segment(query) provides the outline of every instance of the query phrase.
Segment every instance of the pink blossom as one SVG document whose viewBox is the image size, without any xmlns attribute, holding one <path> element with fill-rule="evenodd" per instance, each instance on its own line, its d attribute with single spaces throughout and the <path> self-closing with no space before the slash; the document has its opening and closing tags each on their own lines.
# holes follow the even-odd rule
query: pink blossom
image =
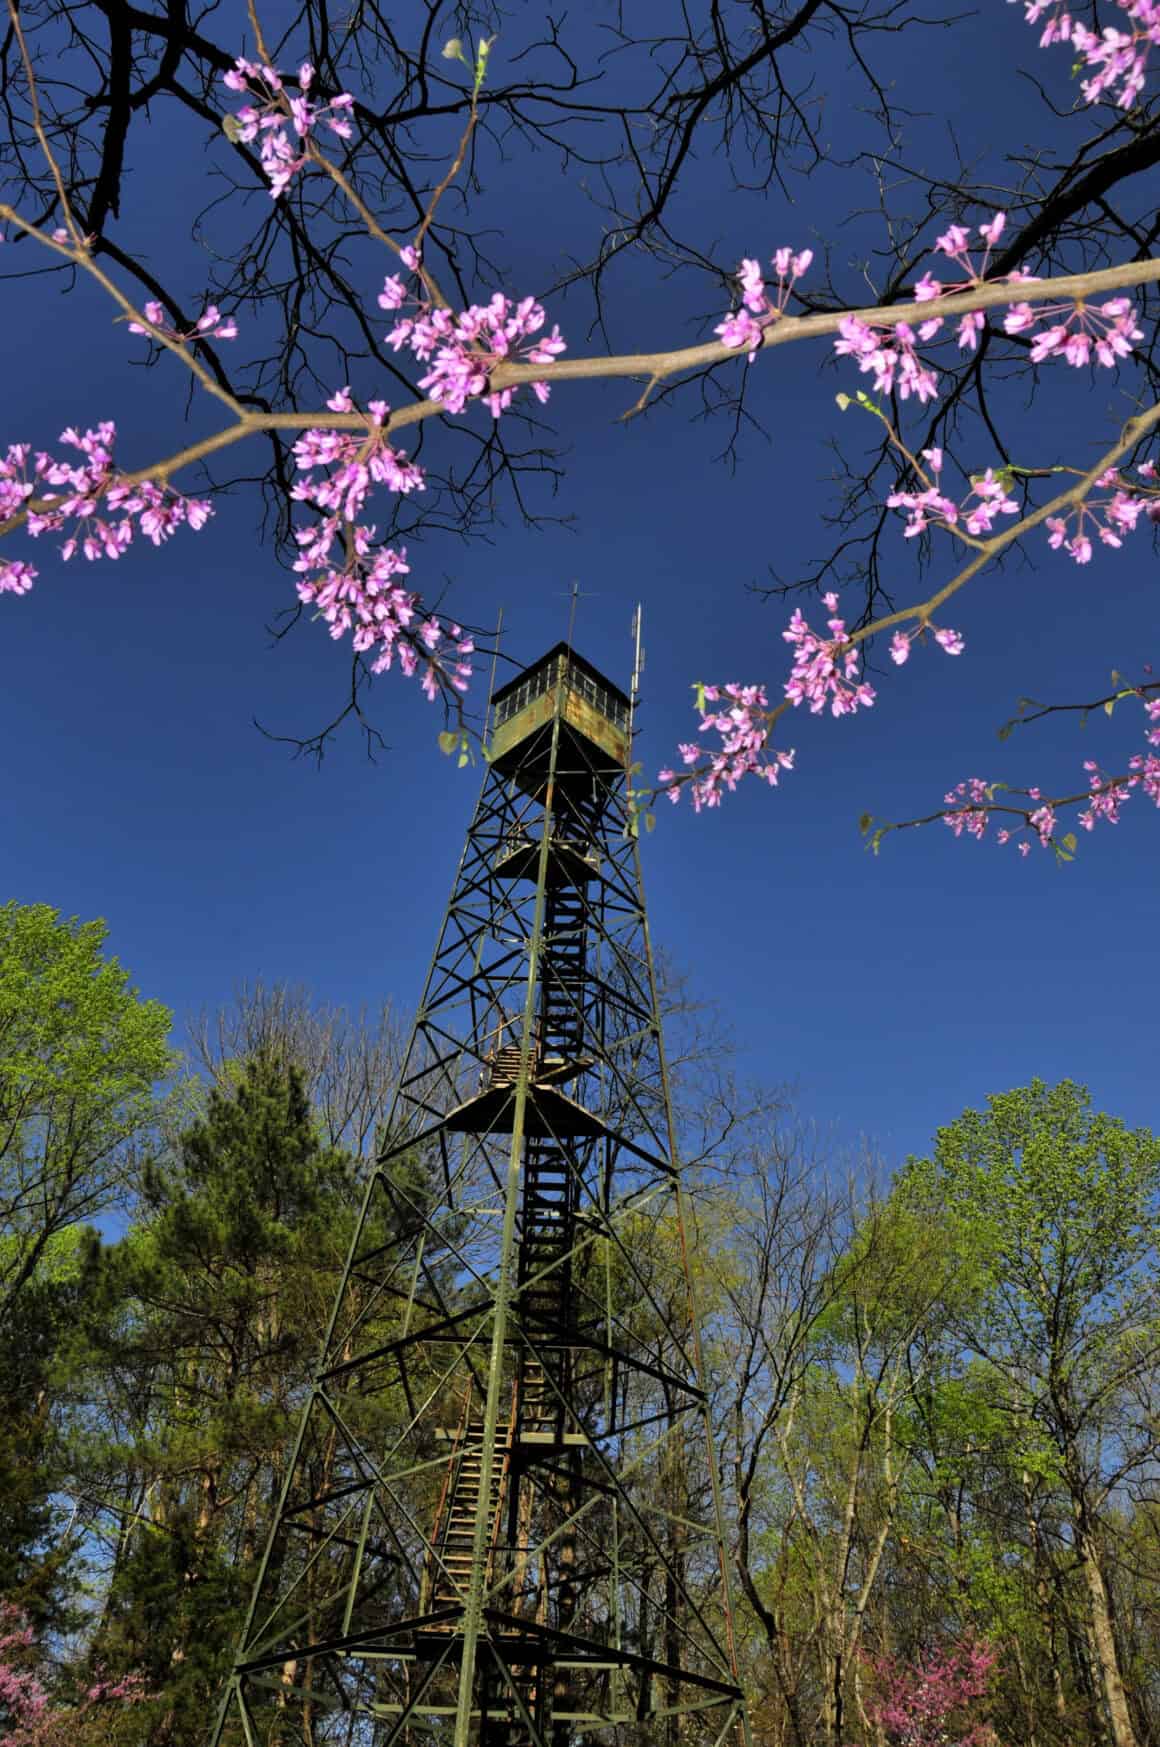
<svg viewBox="0 0 1160 1747">
<path fill-rule="evenodd" d="M 762 342 L 763 329 L 745 307 L 728 315 L 713 330 L 725 346 L 748 350 L 748 362 L 753 361 Z"/>
<path fill-rule="evenodd" d="M 494 390 L 489 376 L 500 363 L 525 361 L 549 366 L 567 347 L 557 325 L 548 333 L 541 332 L 546 320 L 544 309 L 531 297 L 515 301 L 497 292 L 486 305 L 471 305 L 460 314 L 418 300 L 415 315 L 402 317 L 385 336 L 396 352 L 406 347 L 429 368 L 418 384 L 449 413 L 462 413 L 471 400 L 482 400 L 497 419 L 511 404 L 515 389 Z M 382 307 L 398 311 L 407 299 L 400 280 L 388 278 L 378 300 Z M 541 404 L 548 400 L 550 388 L 546 381 L 534 381 L 530 387 Z M 417 253 L 411 247 L 401 251 L 406 262 L 419 263 Z"/>
<path fill-rule="evenodd" d="M 848 315 L 839 321 L 839 339 L 833 343 L 838 356 L 850 356 L 856 360 L 861 373 L 873 372 L 876 392 L 896 393 L 904 401 L 913 395 L 923 404 L 937 395 L 938 374 L 919 360 L 916 352 L 914 330 L 905 322 L 895 322 L 889 331 L 873 328 L 859 317 Z"/>
<path fill-rule="evenodd" d="M 118 558 L 129 548 L 137 531 L 158 546 L 182 525 L 200 529 L 212 513 L 212 505 L 146 479 L 129 486 L 113 464 L 115 425 L 108 420 L 82 434 L 70 427 L 61 434 L 61 442 L 78 453 L 79 459 L 57 459 L 43 450 L 33 455 L 29 444 L 11 445 L 0 464 L 0 516 L 25 511 L 27 531 L 32 538 L 63 532 L 60 553 L 66 561 L 79 552 L 89 561 Z M 37 576 L 36 570 L 23 561 L 0 560 L 0 592 L 25 593 Z"/>
<path fill-rule="evenodd" d="M 1037 832 L 1041 842 L 1045 845 L 1049 843 L 1054 834 L 1056 822 L 1056 817 L 1053 807 L 1046 805 L 1032 811 L 1029 818 L 1029 823 Z"/>
<path fill-rule="evenodd" d="M 28 592 L 37 577 L 37 570 L 25 562 L 0 558 L 0 593 L 9 592 L 19 595 Z"/>
<path fill-rule="evenodd" d="M 1111 369 L 1119 360 L 1130 356 L 1133 344 L 1145 336 L 1138 324 L 1135 306 L 1127 296 L 1116 296 L 1097 305 L 1084 301 L 1049 303 L 1033 306 L 1025 302 L 1011 305 L 1004 321 L 1005 332 L 1025 335 L 1044 321 L 1053 324 L 1035 334 L 1030 351 L 1031 360 L 1036 363 L 1059 356 L 1078 369 L 1092 362 Z"/>
<path fill-rule="evenodd" d="M 1093 537 L 1108 548 L 1117 549 L 1122 546 L 1124 536 L 1134 532 L 1141 520 L 1154 521 L 1160 518 L 1160 492 L 1155 485 L 1150 463 L 1146 462 L 1136 471 L 1145 479 L 1143 485 L 1113 469 L 1106 471 L 1096 483 L 1096 488 L 1084 501 L 1063 513 L 1047 518 L 1048 544 L 1051 549 L 1066 551 L 1077 564 L 1090 562 L 1094 549 Z"/>
<path fill-rule="evenodd" d="M 234 317 L 223 317 L 216 305 L 210 304 L 191 330 L 179 331 L 167 322 L 163 305 L 151 299 L 144 306 L 144 313 L 151 328 L 137 321 L 130 321 L 127 325 L 129 333 L 156 338 L 151 329 L 173 342 L 184 343 L 190 340 L 233 339 L 239 334 Z"/>
<path fill-rule="evenodd" d="M 879 1694 L 869 1705 L 870 1718 L 896 1747 L 984 1747 L 996 1739 L 989 1725 L 977 1719 L 998 1657 L 989 1645 L 968 1635 L 959 1645 L 938 1648 L 908 1664 L 890 1656 L 864 1658 L 876 1678 Z"/>
<path fill-rule="evenodd" d="M 313 103 L 308 94 L 314 80 L 314 69 L 308 62 L 302 65 L 298 73 L 299 95 L 288 94 L 276 70 L 238 57 L 233 68 L 222 77 L 229 90 L 255 99 L 238 110 L 232 120 L 233 136 L 243 143 L 258 142 L 261 165 L 270 183 L 271 196 L 278 199 L 308 159 L 305 147 L 296 147 L 290 133 L 305 143 L 321 123 L 341 139 L 350 139 L 352 131 L 348 116 L 354 105 L 353 95 L 341 93 L 326 103 Z"/>
<path fill-rule="evenodd" d="M 751 259 L 743 259 L 738 270 L 738 278 L 741 285 L 745 309 L 760 315 L 766 310 L 766 289 L 759 262 Z"/>
<path fill-rule="evenodd" d="M 980 261 L 975 261 L 970 251 L 970 231 L 962 225 L 953 224 L 935 240 L 935 252 L 944 254 L 966 272 L 966 278 L 947 285 L 927 270 L 914 287 L 915 301 L 921 303 L 937 302 L 942 297 L 969 290 L 986 282 L 992 252 L 1002 236 L 1006 222 L 1006 214 L 1000 211 L 978 227 L 978 234 L 986 246 Z M 957 342 L 960 349 L 974 351 L 985 326 L 984 312 L 974 311 L 961 317 L 957 329 Z M 919 329 L 919 338 L 926 343 L 942 329 L 942 317 L 933 316 L 923 322 Z"/>
<path fill-rule="evenodd" d="M 322 512 L 319 520 L 295 530 L 300 554 L 294 564 L 299 600 L 314 607 L 335 640 L 350 634 L 354 651 L 368 655 L 374 674 L 390 669 L 396 660 L 406 677 L 422 669 L 420 686 L 429 698 L 437 697 L 444 685 L 457 694 L 466 691 L 472 675 L 473 640 L 456 624 L 447 624 L 422 609 L 421 598 L 398 580 L 410 573 L 405 550 L 375 545 L 375 528 L 359 520 L 372 490 L 380 485 L 399 495 L 426 488 L 421 468 L 389 444 L 385 429 L 389 409 L 384 401 L 370 402 L 367 431 L 362 435 L 319 427 L 308 429 L 293 446 L 299 477 L 291 491 L 292 498 Z M 327 402 L 335 411 L 355 411 L 349 388 L 344 386 Z"/>
<path fill-rule="evenodd" d="M 724 792 L 732 792 L 746 775 L 752 775 L 776 788 L 781 771 L 793 769 L 794 750 L 783 751 L 769 747 L 768 698 L 762 687 L 733 683 L 697 687 L 701 720 L 698 732 L 719 734 L 720 748 L 708 748 L 696 741 L 679 744 L 678 753 L 691 778 L 681 779 L 671 767 L 659 771 L 658 780 L 674 805 L 679 800 L 681 788 L 687 785 L 695 812 L 720 806 Z M 722 703 L 720 710 L 705 709 L 707 703 Z"/>
<path fill-rule="evenodd" d="M 757 259 L 743 258 L 736 274 L 742 291 L 742 307 L 731 312 L 713 329 L 723 344 L 734 349 L 745 349 L 751 364 L 762 343 L 764 330 L 782 317 L 796 281 L 806 273 L 813 259 L 813 252 L 809 249 L 796 252 L 784 246 L 775 251 L 772 262 L 778 285 L 770 292 Z"/>
<path fill-rule="evenodd" d="M 1130 756 L 1126 773 L 1116 776 L 1106 774 L 1095 759 L 1084 760 L 1085 795 L 1083 809 L 1076 814 L 1079 825 L 1090 833 L 1098 823 L 1117 824 L 1126 803 L 1138 789 L 1160 809 L 1160 698 L 1141 688 L 1136 693 L 1148 719 L 1145 734 L 1147 748 Z M 1045 799 L 1037 785 L 1013 792 L 1037 804 L 1025 814 L 1026 824 L 1019 835 L 1008 826 L 996 831 L 996 840 L 1001 846 L 1013 842 L 1023 858 L 1030 854 L 1034 841 L 1068 859 L 1076 847 L 1072 838 L 1058 844 L 1058 803 Z M 981 839 L 986 833 L 994 787 L 977 778 L 959 784 L 943 798 L 949 811 L 942 817 L 957 837 L 964 833 Z"/>
<path fill-rule="evenodd" d="M 944 796 L 944 805 L 951 810 L 944 815 L 944 822 L 956 837 L 966 834 L 979 840 L 985 836 L 989 815 L 987 810 L 992 798 L 992 788 L 984 779 L 970 778 L 958 784 Z"/>
<path fill-rule="evenodd" d="M 1150 48 L 1160 39 L 1160 11 L 1155 0 L 1115 0 L 1133 27 L 1127 31 L 1106 27 L 1098 34 L 1073 17 L 1067 9 L 1067 0 L 1023 0 L 1026 21 L 1036 23 L 1046 15 L 1046 21 L 1039 40 L 1043 48 L 1059 42 L 1069 43 L 1092 74 L 1080 82 L 1084 99 L 1091 104 L 1106 96 L 1125 109 L 1133 107 L 1143 87 Z"/>
<path fill-rule="evenodd" d="M 833 717 L 854 714 L 859 707 L 872 707 L 876 694 L 870 685 L 859 679 L 860 656 L 856 648 L 849 643 L 845 622 L 835 615 L 826 622 L 830 638 L 823 638 L 810 627 L 800 609 L 796 608 L 782 637 L 793 646 L 794 656 L 790 678 L 783 689 L 786 697 L 796 708 L 805 702 L 813 714 L 819 714 L 828 706 Z M 838 596 L 831 593 L 823 596 L 823 603 L 832 616 L 837 614 Z"/>
</svg>

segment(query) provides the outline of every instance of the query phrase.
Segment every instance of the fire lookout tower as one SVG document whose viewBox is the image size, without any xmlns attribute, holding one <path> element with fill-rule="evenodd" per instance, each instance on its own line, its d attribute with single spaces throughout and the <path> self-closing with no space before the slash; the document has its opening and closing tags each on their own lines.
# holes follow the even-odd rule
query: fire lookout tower
<svg viewBox="0 0 1160 1747">
<path fill-rule="evenodd" d="M 573 1742 L 724 1747 L 747 1731 L 734 1651 L 719 1488 L 704 1386 L 656 984 L 627 789 L 632 731 L 630 699 L 563 643 L 493 695 L 487 769 L 408 1048 L 385 1146 L 370 1177 L 320 1356 L 285 1469 L 232 1675 L 211 1738 L 212 1747 L 339 1743 L 346 1747 L 572 1747 Z"/>
</svg>

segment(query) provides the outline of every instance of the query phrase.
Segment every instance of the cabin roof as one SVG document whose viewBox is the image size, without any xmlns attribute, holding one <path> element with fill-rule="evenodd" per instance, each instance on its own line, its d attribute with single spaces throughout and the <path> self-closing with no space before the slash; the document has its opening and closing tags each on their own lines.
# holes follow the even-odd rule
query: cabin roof
<svg viewBox="0 0 1160 1747">
<path fill-rule="evenodd" d="M 630 702 L 628 695 L 611 681 L 596 667 L 581 656 L 565 641 L 561 641 L 534 662 L 521 670 L 516 676 L 494 691 L 491 701 L 494 706 L 520 686 L 530 675 L 562 655 L 566 656 L 570 664 L 586 674 L 629 708 Z"/>
</svg>

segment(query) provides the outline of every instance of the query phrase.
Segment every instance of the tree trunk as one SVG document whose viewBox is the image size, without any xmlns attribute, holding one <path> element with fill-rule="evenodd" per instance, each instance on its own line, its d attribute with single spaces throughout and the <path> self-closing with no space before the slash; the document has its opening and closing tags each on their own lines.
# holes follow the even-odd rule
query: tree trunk
<svg viewBox="0 0 1160 1747">
<path fill-rule="evenodd" d="M 1120 1669 L 1113 1627 L 1111 1600 L 1099 1557 L 1099 1548 L 1085 1509 L 1080 1505 L 1077 1527 L 1077 1550 L 1088 1596 L 1091 1644 L 1097 1662 L 1113 1740 L 1115 1747 L 1138 1747 Z"/>
</svg>

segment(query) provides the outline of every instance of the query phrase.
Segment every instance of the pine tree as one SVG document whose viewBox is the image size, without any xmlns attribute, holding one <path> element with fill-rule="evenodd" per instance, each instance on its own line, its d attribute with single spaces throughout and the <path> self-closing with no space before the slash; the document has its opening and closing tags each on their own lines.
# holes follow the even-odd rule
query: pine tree
<svg viewBox="0 0 1160 1747">
<path fill-rule="evenodd" d="M 106 1257 L 104 1286 L 117 1326 L 100 1363 L 107 1379 L 106 1419 L 125 1428 L 89 1461 L 123 1471 L 140 1503 L 118 1548 L 92 1655 L 111 1670 L 137 1669 L 163 1698 L 154 1705 L 149 1743 L 181 1747 L 199 1743 L 217 1684 L 228 1664 L 291 1429 L 348 1237 L 355 1188 L 351 1160 L 320 1142 L 299 1072 L 260 1056 L 239 1068 L 233 1093 L 211 1090 L 205 1116 L 182 1138 L 179 1158 L 157 1160 L 144 1170 L 141 1220 Z"/>
</svg>

